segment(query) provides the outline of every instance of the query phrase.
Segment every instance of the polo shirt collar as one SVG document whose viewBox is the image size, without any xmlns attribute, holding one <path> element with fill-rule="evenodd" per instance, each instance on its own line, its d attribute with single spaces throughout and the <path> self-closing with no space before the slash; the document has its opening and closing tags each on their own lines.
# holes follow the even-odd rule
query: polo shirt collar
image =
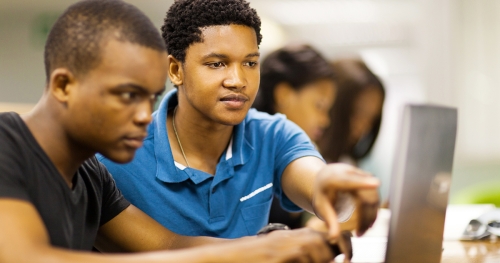
<svg viewBox="0 0 500 263">
<path fill-rule="evenodd" d="M 158 110 L 154 113 L 152 122 L 154 135 L 154 149 L 157 165 L 156 177 L 163 182 L 172 183 L 178 183 L 186 180 L 190 178 L 194 183 L 198 183 L 207 179 L 192 172 L 192 169 L 177 169 L 172 154 L 167 132 L 166 123 L 168 110 L 174 108 L 178 104 L 177 93 L 177 89 L 173 89 L 166 94 L 159 105 Z M 224 161 L 231 166 L 243 165 L 249 160 L 254 149 L 245 137 L 245 129 L 247 116 L 243 122 L 235 126 L 232 139 L 225 153 Z"/>
<path fill-rule="evenodd" d="M 156 177 L 162 181 L 170 183 L 178 183 L 189 179 L 189 175 L 183 171 L 178 170 L 174 164 L 171 148 L 168 138 L 166 123 L 168 110 L 175 107 L 178 103 L 177 98 L 177 90 L 175 89 L 165 95 L 160 104 L 158 109 L 153 116 L 153 120 L 152 124 L 154 127 L 154 140 L 153 144 L 157 165 Z"/>
<path fill-rule="evenodd" d="M 245 133 L 246 129 L 248 114 L 247 116 L 244 121 L 243 121 L 234 128 L 233 133 L 232 162 L 233 166 L 243 165 L 249 160 L 254 149 L 251 145 L 246 138 Z"/>
</svg>

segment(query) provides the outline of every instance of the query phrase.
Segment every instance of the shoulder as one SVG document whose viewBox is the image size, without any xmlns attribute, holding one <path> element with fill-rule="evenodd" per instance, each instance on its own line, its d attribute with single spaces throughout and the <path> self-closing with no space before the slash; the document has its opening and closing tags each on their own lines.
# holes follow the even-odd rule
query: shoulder
<svg viewBox="0 0 500 263">
<path fill-rule="evenodd" d="M 103 164 L 99 162 L 95 156 L 93 156 L 85 161 L 81 166 L 79 169 L 81 175 L 88 178 L 89 179 L 95 183 L 97 182 L 101 183 L 104 180 L 109 176 L 109 174 L 106 168 Z"/>
<path fill-rule="evenodd" d="M 17 113 L 11 112 L 6 113 L 0 113 L 0 145 L 3 147 L 0 147 L 0 153 L 11 155 L 15 152 L 19 152 L 29 147 L 32 142 L 28 129 L 21 118 Z"/>
<path fill-rule="evenodd" d="M 281 134 L 290 134 L 288 133 L 297 134 L 304 133 L 302 129 L 294 123 L 287 119 L 285 115 L 278 113 L 271 115 L 267 113 L 258 111 L 252 107 L 249 111 L 245 119 L 245 130 L 255 132 L 261 131 L 267 134 L 272 131 L 274 135 Z"/>
<path fill-rule="evenodd" d="M 246 118 L 245 119 L 246 122 L 273 122 L 277 122 L 281 121 L 286 120 L 286 116 L 282 114 L 278 113 L 274 114 L 275 115 L 267 114 L 269 113 L 259 111 L 254 108 L 251 108 L 247 114 Z"/>
<path fill-rule="evenodd" d="M 258 129 L 259 128 L 266 128 L 286 125 L 287 119 L 285 115 L 279 113 L 272 115 L 265 112 L 260 112 L 253 108 L 251 108 L 248 113 L 244 121 L 247 129 L 250 128 Z"/>
<path fill-rule="evenodd" d="M 34 170 L 33 164 L 33 160 L 36 160 L 34 152 L 35 147 L 30 143 L 29 137 L 27 137 L 27 127 L 23 126 L 23 122 L 19 115 L 15 113 L 0 113 L 0 197 L 9 197 L 20 198 L 25 200 L 29 200 L 29 196 L 27 192 L 27 187 L 28 183 L 27 176 L 32 176 L 40 173 L 38 170 Z M 30 169 L 33 174 L 26 171 Z"/>
<path fill-rule="evenodd" d="M 11 132 L 17 128 L 20 121 L 22 121 L 22 120 L 18 114 L 13 112 L 3 112 L 5 113 L 0 113 L 0 134 L 4 134 L 10 132 Z"/>
<path fill-rule="evenodd" d="M 123 169 L 124 164 L 119 164 L 114 162 L 102 155 L 98 153 L 99 154 L 96 154 L 94 159 L 97 161 L 97 165 L 93 160 L 87 160 L 89 161 L 88 165 L 98 171 L 104 171 L 111 174 L 111 176 L 114 176 L 122 174 L 126 169 Z"/>
<path fill-rule="evenodd" d="M 0 122 L 2 122 L 10 120 L 14 120 L 20 118 L 19 114 L 18 114 L 14 112 L 1 112 L 0 115 Z"/>
<path fill-rule="evenodd" d="M 94 156 L 84 162 L 79 169 L 79 173 L 83 180 L 88 184 L 95 188 L 94 190 L 99 189 L 99 191 L 107 191 L 111 184 L 114 188 L 114 180 L 108 168 L 102 163 Z"/>
<path fill-rule="evenodd" d="M 95 171 L 93 172 L 99 173 L 103 172 L 103 169 L 105 169 L 95 156 L 93 156 L 85 161 L 82 165 L 82 168 L 91 171 Z"/>
</svg>

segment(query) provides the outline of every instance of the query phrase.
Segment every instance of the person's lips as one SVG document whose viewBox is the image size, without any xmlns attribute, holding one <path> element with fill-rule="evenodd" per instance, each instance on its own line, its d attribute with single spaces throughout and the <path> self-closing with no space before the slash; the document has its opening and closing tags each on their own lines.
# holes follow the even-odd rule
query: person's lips
<svg viewBox="0 0 500 263">
<path fill-rule="evenodd" d="M 242 109 L 247 101 L 249 100 L 248 97 L 242 94 L 231 94 L 224 96 L 219 100 L 221 101 L 230 109 L 239 110 L 237 109 Z"/>
<path fill-rule="evenodd" d="M 136 148 L 140 148 L 143 144 L 143 140 L 144 140 L 146 136 L 144 135 L 138 135 L 136 136 L 127 136 L 124 138 L 124 142 L 128 147 L 138 149 Z"/>
<path fill-rule="evenodd" d="M 323 131 L 324 133 L 323 129 L 315 129 L 312 134 L 312 138 L 310 138 L 314 141 L 315 141 L 319 140 L 323 135 Z"/>
</svg>

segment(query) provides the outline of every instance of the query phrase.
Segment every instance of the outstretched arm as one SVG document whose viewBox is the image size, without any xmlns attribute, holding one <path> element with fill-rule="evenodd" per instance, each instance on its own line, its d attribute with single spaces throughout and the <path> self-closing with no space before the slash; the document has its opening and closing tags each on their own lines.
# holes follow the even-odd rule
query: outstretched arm
<svg viewBox="0 0 500 263">
<path fill-rule="evenodd" d="M 54 263 L 84 263 L 88 262 L 103 263 L 126 263 L 139 262 L 144 263 L 167 262 L 322 262 L 328 262 L 333 258 L 323 236 L 319 233 L 305 230 L 297 231 L 276 231 L 264 237 L 257 237 L 201 246 L 197 248 L 158 252 L 150 252 L 131 254 L 106 254 L 74 251 L 53 247 L 50 243 L 48 233 L 36 209 L 29 202 L 15 199 L 0 198 L 0 226 L 1 230 L 0 241 L 0 262 L 13 263 L 49 262 Z M 150 229 L 143 234 L 138 233 L 138 228 L 132 230 L 133 234 L 128 234 L 130 226 L 123 221 L 129 219 L 135 223 L 147 223 L 141 214 L 132 208 L 115 221 L 111 220 L 101 230 L 101 242 L 125 250 L 145 250 L 154 249 L 150 242 L 160 248 L 165 245 L 174 248 L 177 241 L 183 241 L 177 237 L 161 239 L 161 234 L 168 233 L 164 230 L 152 237 L 148 236 Z M 120 238 L 126 239 L 119 242 L 112 235 L 116 233 L 118 225 L 122 227 Z M 195 242 L 190 241 L 184 244 L 186 246 L 206 243 L 203 237 Z M 108 241 L 102 240 L 105 235 Z M 133 245 L 134 241 L 140 245 Z M 154 239 L 160 238 L 160 242 Z"/>
</svg>

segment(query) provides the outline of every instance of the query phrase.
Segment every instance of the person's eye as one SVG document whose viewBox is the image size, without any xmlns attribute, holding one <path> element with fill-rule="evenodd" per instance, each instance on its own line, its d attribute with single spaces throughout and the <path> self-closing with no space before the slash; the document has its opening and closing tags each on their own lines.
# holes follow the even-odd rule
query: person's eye
<svg viewBox="0 0 500 263">
<path fill-rule="evenodd" d="M 135 100 L 139 98 L 139 94 L 138 94 L 135 92 L 124 92 L 120 94 L 121 98 L 126 101 L 131 101 Z"/>
<path fill-rule="evenodd" d="M 152 94 L 151 96 L 150 94 L 150 98 L 155 104 L 159 98 L 161 95 L 162 94 Z"/>
<path fill-rule="evenodd" d="M 246 62 L 245 65 L 250 67 L 254 67 L 257 66 L 258 63 L 254 61 L 248 61 L 250 62 Z"/>
<path fill-rule="evenodd" d="M 208 63 L 207 65 L 211 68 L 220 68 L 225 66 L 224 62 L 214 62 L 212 63 Z"/>
</svg>

